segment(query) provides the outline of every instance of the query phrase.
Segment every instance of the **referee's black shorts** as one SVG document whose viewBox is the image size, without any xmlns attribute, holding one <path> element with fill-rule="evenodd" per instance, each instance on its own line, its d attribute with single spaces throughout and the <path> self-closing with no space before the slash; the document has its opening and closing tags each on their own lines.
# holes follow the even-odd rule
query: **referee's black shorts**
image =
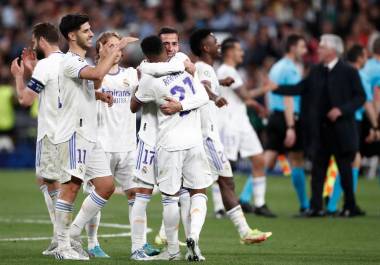
<svg viewBox="0 0 380 265">
<path fill-rule="evenodd" d="M 360 128 L 358 124 L 360 135 L 360 152 L 362 156 L 368 157 L 375 156 L 379 156 L 380 154 L 380 142 L 378 141 L 371 143 L 366 143 L 365 140 L 368 135 L 371 128 L 371 126 L 370 122 L 366 116 L 364 114 L 363 120 L 364 121 L 360 122 Z"/>
<path fill-rule="evenodd" d="M 266 150 L 273 150 L 279 153 L 285 153 L 291 151 L 296 152 L 303 151 L 303 137 L 301 125 L 298 118 L 296 116 L 295 123 L 296 141 L 294 145 L 290 148 L 286 148 L 284 145 L 284 141 L 286 136 L 287 127 L 285 119 L 284 113 L 280 111 L 274 111 L 269 117 L 268 124 L 266 128 L 266 133 L 267 137 L 266 142 L 264 146 Z"/>
</svg>

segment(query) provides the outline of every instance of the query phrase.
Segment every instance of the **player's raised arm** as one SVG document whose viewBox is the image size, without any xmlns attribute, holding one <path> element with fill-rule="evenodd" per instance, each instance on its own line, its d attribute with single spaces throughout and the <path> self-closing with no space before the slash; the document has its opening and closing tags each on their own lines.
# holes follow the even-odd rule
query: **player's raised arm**
<svg viewBox="0 0 380 265">
<path fill-rule="evenodd" d="M 22 61 L 18 64 L 18 58 L 17 58 L 12 61 L 11 68 L 11 72 L 14 77 L 15 81 L 15 85 L 17 96 L 17 97 L 19 104 L 25 107 L 30 106 L 32 105 L 34 101 L 37 96 L 37 93 L 32 90 L 27 88 L 24 81 L 24 66 Z M 42 90 L 43 85 L 37 80 L 31 80 L 28 85 L 31 84 L 37 91 L 39 86 Z"/>
<path fill-rule="evenodd" d="M 151 75 L 156 77 L 163 76 L 179 72 L 184 72 L 185 70 L 185 64 L 179 60 L 175 59 L 170 60 L 172 61 L 167 62 L 163 62 L 149 63 L 151 62 L 144 61 L 140 64 L 139 69 L 142 73 Z"/>
<path fill-rule="evenodd" d="M 79 77 L 83 79 L 98 81 L 101 81 L 104 77 L 109 71 L 113 65 L 115 60 L 118 55 L 118 50 L 119 52 L 120 48 L 111 44 L 107 44 L 105 45 L 101 45 L 101 47 L 99 51 L 99 60 L 96 66 L 94 67 L 89 66 L 89 65 L 83 68 L 79 73 Z"/>
</svg>

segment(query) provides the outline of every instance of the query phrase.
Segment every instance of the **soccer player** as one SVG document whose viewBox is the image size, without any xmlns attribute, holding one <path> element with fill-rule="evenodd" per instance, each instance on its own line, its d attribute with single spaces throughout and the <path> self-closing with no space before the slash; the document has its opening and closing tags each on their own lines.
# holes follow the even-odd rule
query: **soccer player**
<svg viewBox="0 0 380 265">
<path fill-rule="evenodd" d="M 304 170 L 302 129 L 299 121 L 300 111 L 300 96 L 285 96 L 269 93 L 269 106 L 271 113 L 268 121 L 267 132 L 268 139 L 265 148 L 265 156 L 267 169 L 273 167 L 278 154 L 288 153 L 288 156 L 292 170 L 291 175 L 292 183 L 296 191 L 300 206 L 300 214 L 304 214 L 309 209 L 309 201 L 306 190 L 306 178 Z M 302 57 L 307 51 L 305 40 L 302 36 L 296 34 L 292 34 L 287 37 L 285 48 L 286 53 L 284 57 L 273 65 L 269 73 L 269 78 L 274 82 L 280 85 L 288 85 L 297 84 L 302 78 Z"/>
<path fill-rule="evenodd" d="M 239 232 L 241 243 L 246 244 L 259 243 L 271 236 L 270 232 L 264 233 L 256 229 L 252 230 L 248 225 L 241 207 L 235 194 L 232 170 L 229 162 L 224 153 L 223 146 L 220 139 L 216 118 L 217 112 L 217 107 L 222 108 L 227 102 L 221 97 L 217 96 L 217 91 L 219 87 L 219 81 L 213 67 L 214 62 L 219 56 L 219 46 L 215 37 L 209 29 L 199 29 L 192 33 L 190 37 L 190 46 L 193 54 L 199 57 L 199 61 L 195 63 L 197 76 L 210 93 L 210 99 L 207 105 L 200 108 L 202 127 L 203 140 L 204 146 L 212 173 L 213 179 L 219 184 L 223 201 L 227 214 Z"/>
<path fill-rule="evenodd" d="M 157 143 L 157 176 L 156 180 L 163 197 L 164 213 L 164 221 L 168 244 L 169 260 L 180 258 L 178 239 L 179 212 L 178 207 L 178 195 L 182 186 L 190 191 L 191 199 L 191 208 L 190 212 L 191 218 L 190 231 L 187 240 L 188 249 L 191 254 L 189 260 L 199 261 L 201 256 L 199 245 L 199 236 L 207 213 L 207 198 L 205 191 L 212 181 L 206 155 L 202 143 L 201 125 L 198 109 L 190 111 L 183 111 L 174 115 L 168 116 L 160 110 L 157 111 L 158 124 Z M 186 98 L 192 98 L 203 89 L 200 83 L 195 80 L 191 75 L 185 72 L 157 78 L 145 74 L 140 81 L 139 88 L 132 100 L 131 104 L 139 104 L 139 102 L 154 102 L 158 105 L 164 104 L 164 98 L 169 97 L 178 98 L 180 102 Z M 168 57 L 160 38 L 156 36 L 151 36 L 144 39 L 141 44 L 142 50 L 150 62 L 166 62 Z M 209 101 L 205 95 L 204 102 Z"/>
<path fill-rule="evenodd" d="M 143 104 L 141 118 L 141 124 L 138 136 L 136 174 L 138 181 L 136 192 L 136 198 L 132 209 L 131 222 L 132 241 L 131 258 L 137 260 L 149 260 L 147 249 L 144 247 L 146 243 L 146 208 L 151 198 L 156 181 L 155 160 L 157 132 L 158 128 L 157 113 L 157 105 L 152 102 Z M 194 68 L 190 62 L 186 60 L 184 61 L 174 58 L 167 62 L 161 62 L 153 63 L 144 61 L 140 64 L 139 69 L 142 75 L 147 74 L 155 76 L 162 76 L 185 71 L 192 73 Z M 193 98 L 186 98 L 179 102 L 172 98 L 166 98 L 166 102 L 160 106 L 162 112 L 168 115 L 172 115 L 178 112 L 194 109 L 199 107 L 205 103 L 204 97 L 207 97 L 205 90 L 204 93 L 199 93 Z M 179 201 L 181 205 L 181 215 L 184 221 L 189 222 L 190 196 L 187 190 L 181 189 L 180 194 Z M 165 250 L 159 257 L 155 257 L 155 259 L 169 259 L 169 254 Z M 161 244 L 164 236 L 166 243 L 165 227 L 162 223 L 160 231 L 164 235 L 160 240 Z M 185 234 L 188 235 L 190 223 L 184 223 Z M 136 112 L 138 108 L 131 108 L 132 112 Z M 187 206 L 186 216 L 182 215 Z"/>
<path fill-rule="evenodd" d="M 56 215 L 56 225 L 58 240 L 58 248 L 54 255 L 58 259 L 89 260 L 88 256 L 73 250 L 70 245 L 70 237 L 78 239 L 86 223 L 90 220 L 104 207 L 114 190 L 113 179 L 106 155 L 97 139 L 96 133 L 97 129 L 96 101 L 93 81 L 100 82 L 110 70 L 119 54 L 119 50 L 126 46 L 127 41 L 123 39 L 117 47 L 109 44 L 100 47 L 98 64 L 94 67 L 90 66 L 85 59 L 86 52 L 91 46 L 93 36 L 87 15 L 75 14 L 69 14 L 62 18 L 59 27 L 62 34 L 68 42 L 69 50 L 65 55 L 60 65 L 58 78 L 59 86 L 58 115 L 57 127 L 55 138 L 59 149 L 61 174 L 60 178 L 61 186 L 61 191 L 55 207 Z M 80 210 L 72 224 L 71 224 L 74 201 L 83 181 L 90 181 L 95 188 L 85 199 Z"/>
<path fill-rule="evenodd" d="M 236 68 L 243 60 L 244 53 L 238 40 L 234 38 L 228 38 L 223 41 L 221 48 L 223 59 L 223 64 L 218 68 L 217 73 L 218 79 L 224 79 L 230 77 L 235 81 L 229 87 L 225 86 L 220 86 L 220 95 L 226 98 L 229 104 L 219 112 L 220 121 L 219 126 L 220 133 L 226 156 L 228 160 L 236 161 L 239 153 L 244 158 L 249 158 L 252 164 L 255 214 L 270 217 L 276 217 L 269 209 L 265 203 L 266 182 L 265 169 L 265 163 L 263 149 L 257 135 L 249 121 L 246 107 L 257 107 L 257 102 L 253 99 L 253 95 L 248 91 Z"/>
<path fill-rule="evenodd" d="M 37 97 L 39 98 L 38 123 L 36 157 L 36 170 L 37 182 L 43 194 L 45 201 L 53 227 L 55 222 L 55 214 L 54 207 L 59 189 L 59 179 L 60 173 L 58 169 L 58 151 L 55 143 L 54 136 L 56 129 L 57 114 L 58 108 L 57 104 L 58 98 L 58 67 L 64 55 L 60 50 L 58 46 L 59 36 L 58 30 L 50 23 L 40 23 L 33 26 L 32 33 L 33 52 L 29 50 L 24 50 L 20 64 L 17 57 L 12 63 L 11 71 L 15 79 L 16 85 L 16 90 L 19 103 L 23 106 L 31 106 Z M 53 229 L 54 235 L 49 247 L 41 253 L 44 255 L 52 255 L 52 250 L 56 248 L 57 244 L 57 237 L 56 230 Z M 23 75 L 26 70 L 32 72 L 31 78 L 26 86 Z M 41 54 L 44 58 L 40 60 L 34 66 L 36 54 Z"/>
<path fill-rule="evenodd" d="M 379 140 L 379 132 L 377 114 L 375 109 L 375 105 L 373 101 L 373 90 L 369 78 L 363 70 L 363 66 L 366 65 L 367 59 L 367 54 L 365 49 L 359 45 L 353 45 L 347 52 L 347 59 L 350 64 L 359 71 L 359 75 L 366 95 L 366 101 L 363 108 L 360 109 L 355 112 L 355 116 L 360 142 L 360 146 L 364 141 L 367 143 L 372 143 L 377 140 Z M 340 176 L 338 175 L 335 181 L 334 188 L 327 205 L 327 214 L 334 215 L 337 213 L 337 205 L 341 197 L 342 191 L 340 180 Z M 352 164 L 353 186 L 354 192 L 356 192 L 357 188 L 361 158 L 360 152 L 358 152 Z M 368 136 L 364 136 L 365 140 L 362 142 L 363 136 L 362 125 L 363 115 L 364 109 L 370 122 L 371 126 Z"/>
<path fill-rule="evenodd" d="M 109 72 L 105 75 L 98 91 L 113 95 L 113 104 L 111 109 L 107 103 L 97 102 L 98 118 L 98 140 L 106 153 L 112 174 L 128 197 L 129 203 L 134 200 L 134 183 L 133 179 L 135 175 L 134 167 L 135 163 L 136 135 L 136 115 L 130 112 L 129 104 L 130 98 L 138 83 L 137 71 L 133 68 L 123 68 L 118 65 L 122 57 L 122 51 L 119 51 L 112 67 Z M 101 211 L 85 225 L 88 236 L 88 251 L 91 256 L 96 257 L 109 257 L 100 246 L 97 237 L 97 231 L 99 226 L 101 215 Z M 100 35 L 96 43 L 96 50 L 98 57 L 100 48 L 105 45 L 118 46 L 121 40 L 121 36 L 115 32 L 106 32 Z M 87 190 L 91 190 L 91 184 L 89 184 Z M 128 214 L 131 215 L 131 206 Z"/>
</svg>

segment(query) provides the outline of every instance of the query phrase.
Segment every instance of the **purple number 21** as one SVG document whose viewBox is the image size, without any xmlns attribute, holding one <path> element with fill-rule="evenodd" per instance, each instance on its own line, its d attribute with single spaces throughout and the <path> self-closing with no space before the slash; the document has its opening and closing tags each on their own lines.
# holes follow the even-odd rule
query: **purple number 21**
<svg viewBox="0 0 380 265">
<path fill-rule="evenodd" d="M 177 85 L 172 88 L 171 87 L 170 93 L 173 95 L 179 94 L 179 101 L 180 101 L 184 100 L 185 96 L 185 88 Z M 184 84 L 189 86 L 193 94 L 195 94 L 196 93 L 191 80 L 189 77 L 187 77 L 182 80 Z M 184 111 L 180 112 L 180 116 L 184 116 L 188 114 L 192 110 L 187 110 L 189 111 Z"/>
</svg>

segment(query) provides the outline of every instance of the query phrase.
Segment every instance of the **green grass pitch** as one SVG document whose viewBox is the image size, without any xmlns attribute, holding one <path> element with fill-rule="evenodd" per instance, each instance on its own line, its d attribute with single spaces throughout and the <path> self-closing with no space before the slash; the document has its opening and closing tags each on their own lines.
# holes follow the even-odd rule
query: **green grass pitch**
<svg viewBox="0 0 380 265">
<path fill-rule="evenodd" d="M 330 218 L 305 220 L 291 217 L 296 213 L 298 206 L 289 178 L 268 178 L 267 204 L 280 216 L 275 219 L 269 219 L 248 215 L 247 218 L 250 225 L 260 229 L 273 232 L 273 236 L 266 242 L 260 245 L 246 246 L 240 245 L 237 233 L 229 219 L 216 220 L 212 213 L 211 199 L 209 203 L 208 216 L 201 237 L 200 246 L 208 264 L 380 264 L 380 186 L 377 180 L 369 181 L 361 179 L 359 183 L 358 200 L 360 205 L 367 213 L 366 217 L 350 219 Z M 51 236 L 51 226 L 46 224 L 30 223 L 20 223 L 24 220 L 48 220 L 48 216 L 41 193 L 35 185 L 33 171 L 0 171 L 1 184 L 0 201 L 0 264 L 80 264 L 84 262 L 56 261 L 50 257 L 42 257 L 41 252 L 48 244 L 50 240 L 36 241 L 2 241 L 6 238 L 33 237 Z M 94 264 L 137 264 L 142 262 L 133 262 L 129 260 L 130 250 L 130 238 L 126 237 L 100 238 L 101 245 L 112 258 L 105 260 L 93 260 L 83 263 Z M 102 223 L 128 224 L 128 207 L 126 197 L 115 195 L 102 212 Z M 148 226 L 154 230 L 148 235 L 149 242 L 153 242 L 153 238 L 160 226 L 162 208 L 159 196 L 155 196 L 148 207 Z M 126 232 L 130 229 L 100 227 L 99 234 L 113 234 Z M 236 176 L 237 190 L 240 191 L 245 178 Z M 76 204 L 76 211 L 80 206 L 84 195 L 80 195 Z M 149 264 L 165 264 L 168 262 L 157 262 L 153 261 Z M 183 264 L 187 261 L 170 262 Z"/>
</svg>

